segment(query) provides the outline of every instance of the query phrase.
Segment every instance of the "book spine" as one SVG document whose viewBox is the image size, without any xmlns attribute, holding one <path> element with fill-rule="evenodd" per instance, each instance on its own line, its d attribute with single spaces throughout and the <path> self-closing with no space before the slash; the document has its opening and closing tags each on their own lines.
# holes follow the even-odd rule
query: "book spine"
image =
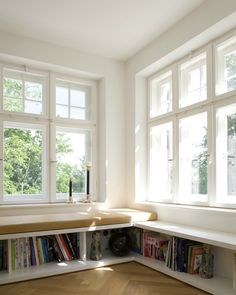
<svg viewBox="0 0 236 295">
<path fill-rule="evenodd" d="M 59 237 L 61 241 L 63 248 L 66 254 L 67 259 L 68 261 L 72 260 L 72 256 L 69 250 L 66 242 L 64 238 L 64 235 L 60 234 L 59 233 Z"/>
<path fill-rule="evenodd" d="M 67 262 L 68 258 L 64 248 L 61 240 L 59 235 L 55 235 L 56 237 L 56 239 L 58 243 L 58 245 L 63 255 L 64 260 L 66 260 Z"/>
<path fill-rule="evenodd" d="M 56 237 L 53 237 L 53 242 L 54 240 L 53 247 L 53 252 L 54 256 L 58 262 L 64 261 L 65 260 L 63 255 L 61 251 L 58 243 Z"/>
<path fill-rule="evenodd" d="M 26 252 L 26 266 L 29 267 L 31 263 L 30 264 L 31 259 L 30 244 L 29 237 L 27 237 L 25 238 Z"/>
<path fill-rule="evenodd" d="M 30 249 L 31 257 L 30 255 L 31 259 L 31 265 L 37 265 L 36 261 L 35 252 L 33 240 L 32 236 L 30 239 Z"/>
<path fill-rule="evenodd" d="M 17 240 L 13 239 L 11 241 L 11 256 L 12 260 L 11 258 L 12 264 L 12 270 L 15 270 L 15 261 L 16 251 L 15 253 L 16 249 L 16 241 Z"/>
<path fill-rule="evenodd" d="M 64 236 L 66 241 L 71 253 L 72 257 L 72 259 L 75 259 L 77 256 L 74 250 L 68 234 L 65 234 Z"/>
<path fill-rule="evenodd" d="M 38 238 L 36 239 L 37 243 L 38 253 L 39 259 L 39 263 L 42 264 L 44 263 L 43 249 L 42 248 L 41 238 Z"/>
<path fill-rule="evenodd" d="M 3 243 L 3 269 L 5 272 L 8 268 L 8 244 L 7 240 L 4 240 Z"/>
<path fill-rule="evenodd" d="M 36 265 L 39 265 L 39 260 L 38 249 L 37 244 L 36 237 L 31 238 L 33 239 L 33 243 L 34 251 L 35 255 Z"/>
<path fill-rule="evenodd" d="M 3 270 L 3 248 L 4 248 L 3 244 L 3 240 L 0 240 L 0 271 Z"/>
<path fill-rule="evenodd" d="M 48 261 L 47 248 L 46 250 L 47 245 L 46 247 L 46 242 L 44 238 L 41 238 L 41 242 L 40 240 L 42 249 L 44 263 L 47 263 Z"/>
<path fill-rule="evenodd" d="M 234 253 L 233 256 L 233 288 L 236 292 L 236 253 Z"/>
</svg>

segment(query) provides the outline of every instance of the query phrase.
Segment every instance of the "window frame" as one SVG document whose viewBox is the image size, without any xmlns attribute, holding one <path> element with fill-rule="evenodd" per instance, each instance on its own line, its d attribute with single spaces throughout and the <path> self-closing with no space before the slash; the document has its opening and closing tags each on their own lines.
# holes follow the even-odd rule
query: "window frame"
<svg viewBox="0 0 236 295">
<path fill-rule="evenodd" d="M 146 122 L 147 126 L 147 175 L 148 191 L 149 193 L 150 150 L 150 142 L 149 135 L 151 126 L 161 124 L 165 122 L 173 121 L 173 182 L 174 180 L 173 188 L 174 192 L 172 200 L 168 201 L 164 200 L 148 201 L 148 192 L 144 201 L 148 203 L 157 203 L 180 205 L 188 205 L 208 207 L 215 207 L 236 209 L 236 203 L 221 202 L 217 201 L 216 190 L 216 110 L 220 107 L 226 106 L 236 102 L 236 90 L 231 91 L 220 95 L 216 95 L 216 88 L 217 78 L 216 74 L 217 66 L 216 62 L 217 54 L 217 45 L 233 36 L 236 38 L 236 29 L 234 31 L 222 38 L 220 38 L 200 48 L 178 60 L 173 62 L 169 65 L 152 75 L 146 78 L 148 99 L 147 108 L 147 118 Z M 208 197 L 206 202 L 190 201 L 191 202 L 181 200 L 179 188 L 179 120 L 194 114 L 203 112 L 207 111 L 207 124 L 208 150 L 207 154 L 208 160 L 208 178 L 207 189 Z M 194 57 L 203 53 L 205 50 L 206 54 L 206 74 L 207 82 L 206 87 L 207 95 L 207 99 L 184 107 L 179 107 L 180 87 L 180 66 L 186 62 L 190 57 Z M 166 72 L 168 69 L 172 69 L 172 112 L 152 118 L 149 117 L 150 109 L 150 88 L 149 84 L 151 79 L 157 77 Z"/>
<path fill-rule="evenodd" d="M 97 92 L 98 84 L 95 79 L 85 79 L 80 77 L 53 72 L 45 71 L 23 66 L 22 67 L 7 63 L 8 64 L 2 63 L 0 65 L 0 112 L 1 116 L 0 121 L 0 148 L 0 204 L 20 204 L 55 203 L 65 203 L 66 200 L 58 200 L 56 197 L 56 179 L 56 169 L 56 126 L 59 126 L 67 128 L 72 128 L 91 131 L 91 156 L 93 160 L 91 172 L 91 188 L 90 190 L 94 200 L 97 200 L 97 172 L 98 168 L 97 161 Z M 45 197 L 41 200 L 28 199 L 23 201 L 19 200 L 9 201 L 4 201 L 3 188 L 3 121 L 11 121 L 26 124 L 39 125 L 46 128 L 46 147 L 44 153 L 46 153 L 45 168 L 46 166 L 46 192 Z M 5 68 L 11 69 L 22 72 L 26 71 L 27 72 L 45 75 L 45 99 L 44 104 L 45 112 L 42 114 L 34 114 L 19 112 L 3 111 L 3 69 Z M 55 97 L 56 89 L 56 79 L 61 79 L 86 86 L 91 87 L 91 120 L 84 120 L 65 118 L 60 118 L 56 117 L 56 101 Z M 85 194 L 83 199 L 87 198 Z M 81 202 L 81 199 L 76 200 Z"/>
</svg>

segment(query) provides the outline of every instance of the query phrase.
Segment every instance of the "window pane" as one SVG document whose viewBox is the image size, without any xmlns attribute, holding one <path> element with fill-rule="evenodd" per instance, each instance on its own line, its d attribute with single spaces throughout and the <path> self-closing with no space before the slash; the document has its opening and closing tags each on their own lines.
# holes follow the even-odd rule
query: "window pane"
<svg viewBox="0 0 236 295">
<path fill-rule="evenodd" d="M 190 105 L 201 101 L 206 100 L 207 96 L 206 95 L 206 54 L 204 53 L 181 65 L 180 70 L 180 94 L 179 107 L 185 107 Z"/>
<path fill-rule="evenodd" d="M 207 201 L 207 113 L 202 113 L 190 117 L 184 118 L 180 120 L 179 133 L 180 138 L 179 149 L 179 197 L 185 201 Z"/>
<path fill-rule="evenodd" d="M 23 84 L 21 80 L 6 78 L 4 78 L 3 83 L 3 95 L 4 97 L 15 98 L 22 99 L 23 97 Z"/>
<path fill-rule="evenodd" d="M 234 104 L 217 110 L 217 127 L 216 150 L 216 158 L 217 192 L 217 201 L 222 203 L 226 203 L 231 202 L 235 203 L 236 199 L 236 181 L 235 183 L 236 175 L 236 104 Z"/>
<path fill-rule="evenodd" d="M 85 107 L 85 103 L 86 93 L 83 91 L 81 91 L 73 89 L 71 91 L 71 106 L 84 108 Z"/>
<path fill-rule="evenodd" d="M 163 199 L 171 199 L 172 191 L 172 178 L 173 162 L 172 139 L 172 123 L 165 124 L 159 125 L 151 128 L 150 133 L 150 159 L 149 172 L 150 176 L 149 191 L 149 201 L 157 201 Z"/>
<path fill-rule="evenodd" d="M 171 111 L 172 111 L 172 76 L 171 72 L 169 72 L 151 81 L 151 87 L 150 92 L 151 90 L 150 103 L 150 118 L 152 118 L 159 115 L 167 113 Z"/>
<path fill-rule="evenodd" d="M 74 82 L 58 81 L 56 89 L 56 115 L 63 118 L 67 118 L 83 120 L 89 120 L 91 115 L 90 111 L 91 105 L 91 91 L 90 86 L 86 86 L 75 83 Z"/>
<path fill-rule="evenodd" d="M 43 93 L 42 95 L 43 87 L 42 89 L 42 84 L 31 82 L 26 81 L 25 84 L 25 98 L 29 100 L 42 101 Z"/>
<path fill-rule="evenodd" d="M 74 107 L 71 107 L 70 112 L 71 113 L 70 117 L 74 119 L 80 119 L 84 120 L 85 118 L 86 112 L 85 114 L 85 109 L 78 108 Z"/>
<path fill-rule="evenodd" d="M 69 94 L 68 96 L 69 91 L 68 93 L 68 88 L 62 87 L 57 86 L 56 89 L 56 103 L 59 104 L 68 105 L 68 100 Z"/>
<path fill-rule="evenodd" d="M 67 118 L 69 117 L 68 112 L 68 107 L 63 105 L 56 105 L 56 113 L 58 117 Z"/>
<path fill-rule="evenodd" d="M 25 112 L 35 114 L 41 114 L 42 112 L 42 103 L 40 102 L 35 101 L 31 101 L 25 100 Z"/>
<path fill-rule="evenodd" d="M 221 44 L 217 47 L 217 76 L 216 93 L 219 95 L 236 89 L 236 37 L 235 37 L 228 40 Z"/>
<path fill-rule="evenodd" d="M 17 112 L 23 111 L 23 84 L 21 80 L 6 78 L 4 78 L 3 81 L 3 109 L 6 111 L 19 111 Z"/>
<path fill-rule="evenodd" d="M 23 101 L 22 99 L 18 99 L 12 98 L 4 97 L 3 105 L 3 109 L 6 111 L 21 112 L 23 111 Z"/>
<path fill-rule="evenodd" d="M 58 128 L 57 127 L 56 140 L 57 165 L 56 172 L 56 190 L 58 199 L 68 199 L 69 189 L 68 185 L 70 177 L 72 177 L 73 185 L 73 196 L 79 196 L 79 194 L 85 194 L 85 162 L 91 161 L 90 141 L 91 143 L 90 133 L 87 131 L 81 131 L 76 129 Z"/>
<path fill-rule="evenodd" d="M 13 112 L 20 112 L 34 114 L 43 114 L 43 95 L 45 84 L 45 77 L 40 75 L 22 72 L 9 69 L 4 69 L 3 72 L 4 77 L 3 82 L 3 110 Z M 32 101 L 31 105 L 28 101 Z"/>
<path fill-rule="evenodd" d="M 4 133 L 4 199 L 9 201 L 13 200 L 28 199 L 35 199 L 42 198 L 43 187 L 42 184 L 42 170 L 43 166 L 42 162 L 43 144 L 43 133 L 41 129 L 22 127 L 18 127 L 21 124 L 15 123 L 15 128 L 12 123 L 5 124 Z"/>
</svg>

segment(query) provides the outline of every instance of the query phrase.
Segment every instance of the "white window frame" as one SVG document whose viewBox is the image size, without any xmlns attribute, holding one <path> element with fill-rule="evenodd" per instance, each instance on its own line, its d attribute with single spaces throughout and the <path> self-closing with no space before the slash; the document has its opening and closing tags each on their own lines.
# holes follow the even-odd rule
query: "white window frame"
<svg viewBox="0 0 236 295">
<path fill-rule="evenodd" d="M 8 204 L 31 203 L 44 203 L 48 201 L 49 184 L 47 180 L 49 177 L 48 156 L 47 151 L 49 147 L 49 142 L 47 134 L 48 134 L 48 126 L 47 122 L 33 122 L 28 118 L 21 119 L 21 117 L 13 118 L 9 115 L 3 115 L 0 121 L 1 126 L 0 128 L 1 136 L 0 134 L 1 156 L 1 161 L 0 172 L 2 176 L 0 180 L 0 203 Z M 42 195 L 36 195 L 37 197 L 36 199 L 28 197 L 28 198 L 23 196 L 19 196 L 19 200 L 14 194 L 8 201 L 4 199 L 3 183 L 4 167 L 4 157 L 3 153 L 4 139 L 3 135 L 4 129 L 4 122 L 8 126 L 15 128 L 29 128 L 42 130 L 43 137 L 42 156 Z"/>
<path fill-rule="evenodd" d="M 185 59 L 180 62 L 179 62 L 178 66 L 179 78 L 178 76 L 179 82 L 179 93 L 178 98 L 179 96 L 178 103 L 178 108 L 181 109 L 187 108 L 191 108 L 194 106 L 192 105 L 200 104 L 207 101 L 208 96 L 207 95 L 207 84 L 208 80 L 207 69 L 208 68 L 207 61 L 208 52 L 207 51 L 207 47 L 205 50 L 197 51 L 196 53 Z M 181 67 L 188 62 L 192 62 L 190 61 L 196 59 L 200 56 L 203 55 L 205 54 L 205 59 L 203 60 L 206 60 L 206 99 L 193 103 L 189 104 L 191 105 L 187 105 L 181 106 L 180 103 L 180 99 L 183 91 L 184 94 L 184 95 L 188 94 L 187 85 L 185 85 L 184 90 L 182 88 L 182 79 L 184 79 L 186 83 L 187 78 L 185 73 L 185 75 L 182 74 L 183 69 L 182 71 Z M 200 58 L 200 60 L 193 63 L 186 67 L 188 73 L 193 70 L 198 69 L 200 66 L 200 70 L 202 71 L 201 67 L 205 64 L 205 62 L 203 62 Z M 200 89 L 201 91 L 201 88 L 197 88 Z"/>
<path fill-rule="evenodd" d="M 148 118 L 151 120 L 161 116 L 169 115 L 170 114 L 173 112 L 173 86 L 172 79 L 173 71 L 172 67 L 171 67 L 163 69 L 161 72 L 160 72 L 149 78 L 148 83 L 149 98 L 148 101 Z M 171 105 L 171 111 L 165 113 L 161 113 L 154 116 L 151 116 L 151 111 L 152 99 L 151 99 L 153 95 L 152 90 L 153 85 L 152 84 L 156 82 L 160 84 L 165 84 L 166 82 L 170 82 L 170 87 Z"/>
<path fill-rule="evenodd" d="M 59 126 L 67 128 L 72 128 L 91 131 L 91 143 L 92 149 L 91 154 L 92 162 L 90 190 L 93 200 L 97 200 L 97 172 L 98 168 L 97 161 L 97 83 L 95 80 L 83 79 L 80 77 L 39 70 L 23 66 L 23 67 L 16 66 L 13 64 L 8 64 L 0 63 L 0 75 L 1 79 L 0 88 L 0 112 L 1 116 L 0 121 L 0 173 L 0 204 L 20 204 L 25 203 L 29 204 L 42 203 L 62 203 L 66 202 L 56 198 L 56 126 Z M 19 124 L 32 125 L 37 125 L 45 128 L 46 134 L 44 150 L 45 155 L 45 177 L 42 184 L 45 186 L 45 197 L 41 200 L 28 199 L 23 201 L 19 200 L 16 200 L 8 202 L 4 201 L 3 190 L 3 121 L 11 122 L 19 122 Z M 45 76 L 44 110 L 43 114 L 34 114 L 19 112 L 3 111 L 3 69 L 5 68 L 23 72 L 37 74 Z M 56 79 L 68 81 L 80 85 L 84 85 L 90 87 L 91 91 L 91 120 L 84 120 L 65 118 L 60 118 L 56 117 L 56 104 L 55 93 Z M 69 191 L 68 193 L 68 200 L 69 198 Z M 85 199 L 86 195 L 82 198 Z"/>
<path fill-rule="evenodd" d="M 172 161 L 173 171 L 172 192 L 172 198 L 165 197 L 159 196 L 158 201 L 159 202 L 167 202 L 172 203 L 176 197 L 175 188 L 175 175 L 174 171 L 175 167 L 175 159 L 174 157 L 176 148 L 174 143 L 175 141 L 176 132 L 175 128 L 176 124 L 173 122 L 177 121 L 175 119 L 175 117 L 171 116 L 168 119 L 164 118 L 163 118 L 157 121 L 152 121 L 148 126 L 148 150 L 149 152 L 150 151 L 151 143 L 151 135 L 150 137 L 151 128 L 161 125 L 167 124 L 170 123 L 172 124 Z M 148 172 L 147 171 L 148 177 L 148 191 L 147 200 L 150 202 L 156 202 L 152 200 L 150 200 L 150 154 L 148 151 Z"/>
<path fill-rule="evenodd" d="M 35 68 L 26 67 L 22 67 L 11 65 L 6 65 L 2 64 L 0 65 L 1 71 L 1 99 L 0 110 L 2 113 L 22 116 L 25 117 L 31 117 L 44 118 L 44 119 L 48 117 L 48 101 L 49 93 L 48 80 L 49 76 L 48 72 L 34 69 Z M 28 75 L 33 79 L 34 76 L 42 77 L 43 81 L 44 80 L 43 84 L 42 103 L 42 114 L 36 114 L 25 112 L 13 112 L 7 111 L 3 109 L 3 88 L 4 70 L 14 71 L 19 74 L 17 75 L 23 74 L 21 75 L 26 76 Z M 24 94 L 22 99 L 24 104 L 25 99 Z M 22 81 L 25 82 L 25 78 L 23 78 Z M 24 86 L 23 84 L 23 88 L 24 90 Z"/>
<path fill-rule="evenodd" d="M 213 44 L 214 49 L 213 56 L 214 65 L 213 69 L 214 71 L 212 79 L 213 79 L 214 85 L 214 98 L 219 100 L 232 96 L 236 94 L 236 88 L 235 90 L 219 92 L 217 89 L 217 85 L 219 89 L 224 88 L 224 84 L 223 86 L 222 83 L 224 80 L 224 59 L 223 57 L 225 52 L 227 54 L 231 52 L 236 50 L 236 30 L 233 30 L 228 33 L 214 41 Z M 220 59 L 218 59 L 219 55 L 218 54 L 218 48 L 222 46 L 222 47 L 226 46 L 226 49 L 222 48 L 222 51 L 220 55 Z M 228 46 L 227 47 L 227 43 L 231 43 L 235 43 Z"/>
<path fill-rule="evenodd" d="M 186 56 L 163 69 L 148 78 L 147 79 L 148 90 L 147 94 L 149 98 L 147 105 L 147 164 L 147 182 L 149 187 L 149 177 L 150 165 L 149 161 L 150 141 L 149 137 L 150 129 L 153 126 L 172 121 L 173 123 L 173 174 L 174 172 L 173 181 L 174 181 L 173 188 L 174 192 L 172 200 L 160 200 L 150 202 L 153 203 L 167 203 L 179 205 L 191 205 L 211 207 L 236 208 L 236 200 L 234 203 L 226 202 L 218 202 L 216 195 L 216 114 L 216 110 L 220 107 L 226 106 L 236 102 L 236 90 L 231 91 L 220 95 L 216 95 L 217 74 L 216 76 L 217 66 L 216 62 L 217 54 L 217 46 L 234 35 L 236 39 L 236 29 L 234 32 L 229 35 L 225 35 L 222 42 L 222 38 L 210 43 Z M 203 202 L 199 201 L 190 201 L 181 199 L 179 188 L 179 120 L 201 112 L 207 112 L 207 127 L 208 163 L 207 200 Z M 180 66 L 186 62 L 189 58 L 197 56 L 206 51 L 207 81 L 207 99 L 184 107 L 179 107 L 180 83 Z M 150 85 L 150 80 L 163 74 L 168 69 L 172 69 L 172 112 L 152 118 L 149 117 L 150 107 Z M 148 202 L 148 193 L 145 201 Z"/>
</svg>

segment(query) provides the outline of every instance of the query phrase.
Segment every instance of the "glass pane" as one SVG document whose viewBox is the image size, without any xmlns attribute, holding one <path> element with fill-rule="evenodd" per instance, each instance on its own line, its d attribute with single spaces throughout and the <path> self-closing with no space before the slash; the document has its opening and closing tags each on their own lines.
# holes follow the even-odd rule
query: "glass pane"
<svg viewBox="0 0 236 295">
<path fill-rule="evenodd" d="M 42 114 L 42 104 L 41 102 L 33 101 L 27 101 L 26 99 L 25 104 L 25 112 L 35 114 Z"/>
<path fill-rule="evenodd" d="M 179 107 L 185 107 L 190 105 L 207 99 L 206 90 L 206 63 L 206 54 L 204 53 L 181 65 L 180 70 L 181 71 L 180 76 L 180 94 Z"/>
<path fill-rule="evenodd" d="M 227 180 L 228 184 L 227 187 L 228 195 L 231 195 L 236 196 L 236 145 L 236 113 L 232 114 L 227 116 L 227 144 L 228 166 Z"/>
<path fill-rule="evenodd" d="M 42 99 L 43 93 L 42 95 L 43 88 L 42 84 L 33 82 L 26 81 L 25 84 L 25 98 L 27 99 L 39 101 L 42 101 Z"/>
<path fill-rule="evenodd" d="M 221 203 L 235 203 L 236 193 L 236 181 L 235 183 L 236 175 L 236 104 L 234 104 L 218 109 L 217 114 L 217 126 L 216 149 L 216 183 L 217 197 L 217 201 Z"/>
<path fill-rule="evenodd" d="M 69 117 L 68 112 L 68 106 L 60 105 L 56 105 L 56 116 L 58 117 L 67 118 Z"/>
<path fill-rule="evenodd" d="M 179 179 L 180 197 L 187 201 L 206 201 L 207 189 L 207 113 L 202 113 L 190 117 L 184 118 L 180 120 L 180 126 L 179 161 Z"/>
<path fill-rule="evenodd" d="M 166 123 L 168 124 L 159 125 L 151 128 L 150 133 L 150 156 L 149 185 L 149 201 L 157 201 L 163 199 L 170 199 L 172 194 L 172 179 L 173 161 L 172 138 L 172 123 Z"/>
<path fill-rule="evenodd" d="M 78 108 L 74 107 L 71 107 L 70 112 L 71 110 L 70 117 L 70 118 L 74 119 L 78 119 L 85 120 L 86 118 L 86 114 L 85 109 Z"/>
<path fill-rule="evenodd" d="M 217 65 L 216 70 L 217 68 L 216 76 L 217 74 L 216 85 L 216 93 L 219 95 L 236 89 L 236 37 L 232 37 L 234 38 L 229 39 L 217 46 L 216 57 L 217 55 Z"/>
<path fill-rule="evenodd" d="M 68 105 L 68 102 L 69 92 L 68 88 L 62 87 L 57 86 L 56 89 L 56 102 L 57 104 L 61 104 Z"/>
<path fill-rule="evenodd" d="M 10 198 L 11 197 L 19 198 L 23 197 L 32 199 L 32 195 L 42 194 L 42 152 L 43 148 L 42 141 L 43 135 L 41 130 L 25 128 L 9 127 L 5 127 L 4 130 L 4 197 Z"/>
<path fill-rule="evenodd" d="M 57 158 L 56 179 L 56 189 L 57 195 L 59 192 L 58 198 L 68 198 L 69 188 L 68 183 L 71 176 L 73 185 L 73 193 L 85 193 L 85 162 L 89 161 L 90 155 L 90 151 L 87 143 L 91 141 L 89 132 L 82 132 L 74 130 L 59 128 L 58 127 L 56 135 L 56 154 Z"/>
<path fill-rule="evenodd" d="M 172 85 L 171 78 L 172 80 L 171 72 L 166 73 L 166 74 L 151 81 L 151 86 L 150 107 L 150 117 L 152 118 L 159 115 L 167 113 L 171 111 L 172 111 Z"/>
<path fill-rule="evenodd" d="M 13 98 L 22 99 L 23 97 L 23 83 L 21 80 L 8 78 L 4 78 L 3 81 L 3 95 L 4 97 Z"/>
<path fill-rule="evenodd" d="M 83 108 L 85 108 L 85 102 L 86 96 L 86 92 L 77 90 L 71 89 L 71 106 Z"/>
<path fill-rule="evenodd" d="M 23 111 L 23 101 L 22 99 L 18 99 L 12 98 L 4 97 L 3 105 L 3 109 L 6 111 L 21 112 Z"/>
</svg>

